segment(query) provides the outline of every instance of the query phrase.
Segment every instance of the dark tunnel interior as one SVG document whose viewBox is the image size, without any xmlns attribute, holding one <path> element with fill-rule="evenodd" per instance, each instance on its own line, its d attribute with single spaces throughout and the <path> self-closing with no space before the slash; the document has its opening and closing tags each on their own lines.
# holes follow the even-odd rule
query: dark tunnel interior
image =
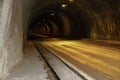
<svg viewBox="0 0 120 80">
<path fill-rule="evenodd" d="M 52 1 L 48 1 L 48 3 L 43 7 L 39 7 L 42 5 L 37 6 L 37 9 L 34 13 L 33 11 L 32 18 L 31 16 L 29 23 L 30 21 L 28 32 L 28 39 L 33 39 L 36 37 L 52 37 L 65 38 L 78 39 L 76 38 L 83 39 L 81 38 L 97 39 L 116 40 L 120 40 L 120 18 L 120 0 L 116 1 L 112 0 L 90 0 L 60 0 L 62 1 L 56 0 L 58 1 L 53 0 Z M 39 3 L 39 0 L 38 1 Z"/>
<path fill-rule="evenodd" d="M 20 71 L 20 79 L 25 79 L 21 75 L 22 75 L 26 78 L 26 73 L 28 73 L 28 78 L 35 80 L 41 80 L 40 76 L 43 77 L 44 74 L 40 72 L 45 72 L 45 80 L 53 80 L 52 77 L 48 77 L 51 73 L 49 75 L 49 68 L 45 67 L 50 60 L 48 56 L 48 62 L 42 61 L 42 54 L 46 56 L 49 54 L 53 55 L 65 64 L 65 67 L 71 68 L 70 71 L 74 72 L 78 77 L 78 72 L 84 70 L 82 69 L 73 71 L 72 66 L 76 65 L 75 69 L 84 67 L 86 66 L 85 72 L 86 70 L 91 76 L 91 71 L 95 70 L 93 74 L 97 78 L 95 79 L 90 79 L 90 80 L 101 80 L 102 78 L 97 79 L 98 72 L 102 73 L 106 77 L 112 77 L 116 79 L 120 80 L 120 0 L 0 0 L 0 80 L 6 77 L 10 74 L 13 74 L 14 79 L 6 79 L 9 80 L 15 80 L 19 78 L 18 72 Z M 63 77 L 60 79 L 53 79 L 56 80 L 89 80 L 89 79 L 67 79 Z M 51 62 L 54 61 L 58 64 L 56 60 L 51 56 Z M 37 75 L 40 79 L 31 78 L 31 74 L 34 78 Z M 12 70 L 15 65 L 15 73 L 14 75 Z M 61 66 L 57 65 L 60 71 L 62 69 Z M 66 70 L 63 69 L 66 77 L 70 75 L 66 75 Z M 34 75 L 34 68 L 38 72 Z M 18 70 L 16 65 L 17 65 L 22 69 Z M 22 66 L 26 66 L 23 70 Z M 68 65 L 70 60 L 70 66 Z M 41 71 L 43 68 L 45 71 Z M 39 71 L 41 75 L 38 75 Z M 108 79 L 102 79 L 105 80 L 110 80 Z M 81 72 L 79 76 L 81 77 Z M 71 77 L 74 78 L 72 74 Z M 90 68 L 88 71 L 88 67 Z M 61 74 L 61 72 L 57 72 Z M 33 65 L 36 64 L 36 66 Z M 55 65 L 57 64 L 52 64 Z"/>
</svg>

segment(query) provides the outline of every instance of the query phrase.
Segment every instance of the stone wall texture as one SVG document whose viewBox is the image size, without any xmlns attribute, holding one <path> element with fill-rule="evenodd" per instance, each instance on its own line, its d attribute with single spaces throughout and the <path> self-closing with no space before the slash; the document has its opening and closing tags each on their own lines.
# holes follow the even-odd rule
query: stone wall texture
<svg viewBox="0 0 120 80">
<path fill-rule="evenodd" d="M 30 14 L 32 10 L 36 0 L 32 1 L 34 0 L 29 1 L 31 0 L 0 0 L 0 80 L 3 78 L 5 78 L 9 73 L 9 72 L 13 67 L 15 65 L 21 61 L 23 57 L 23 52 L 22 47 L 23 49 L 23 40 L 26 38 L 28 26 L 29 24 L 29 19 L 31 14 Z"/>
<path fill-rule="evenodd" d="M 28 7 L 29 7 L 29 4 L 25 4 L 28 3 L 28 0 L 1 0 L 0 3 L 1 4 L 0 7 L 0 78 L 4 78 L 8 75 L 10 70 L 11 70 L 13 66 L 17 64 L 18 62 L 22 60 L 23 54 L 22 50 L 23 44 L 23 31 L 26 29 L 28 17 L 29 14 L 28 14 L 30 10 Z"/>
<path fill-rule="evenodd" d="M 3 78 L 5 78 L 9 73 L 9 72 L 13 67 L 15 65 L 21 61 L 23 57 L 23 43 L 24 45 L 23 40 L 27 37 L 26 34 L 27 36 L 27 31 L 29 24 L 29 19 L 34 5 L 35 7 L 35 2 L 36 0 L 32 1 L 34 0 L 29 1 L 31 0 L 0 0 L 0 80 Z"/>
<path fill-rule="evenodd" d="M 1 13 L 0 24 L 1 22 L 0 27 L 0 34 L 1 32 L 0 37 L 0 78 L 5 78 L 6 75 L 7 77 L 9 70 L 10 72 L 11 68 L 21 60 L 23 56 L 22 47 L 23 41 L 22 37 L 23 37 L 22 21 L 22 17 L 21 12 L 22 14 L 21 5 L 20 3 L 19 5 L 19 1 L 15 0 L 14 1 L 13 3 L 13 0 L 3 0 L 2 4 L 2 8 L 0 10 Z"/>
</svg>

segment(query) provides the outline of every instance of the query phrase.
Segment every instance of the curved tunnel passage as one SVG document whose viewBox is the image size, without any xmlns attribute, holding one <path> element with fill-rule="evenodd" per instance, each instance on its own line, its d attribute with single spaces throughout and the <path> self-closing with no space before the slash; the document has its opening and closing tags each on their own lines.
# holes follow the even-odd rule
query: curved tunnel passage
<svg viewBox="0 0 120 80">
<path fill-rule="evenodd" d="M 102 39 L 110 39 L 115 40 L 120 39 L 119 24 L 120 14 L 119 16 L 120 11 L 119 8 L 120 6 L 117 4 L 120 2 L 115 2 L 111 0 L 107 1 L 94 0 L 90 1 L 86 0 L 70 0 L 72 1 L 61 2 L 63 3 L 49 5 L 45 6 L 42 10 L 40 9 L 37 11 L 36 12 L 32 17 L 30 22 L 30 26 L 28 31 L 31 31 L 27 33 L 34 32 L 32 29 L 32 28 L 36 29 L 40 29 L 41 30 L 47 34 L 47 32 L 52 32 L 48 35 L 42 34 L 40 35 L 43 35 L 51 37 L 57 37 L 82 38 Z M 45 30 L 48 29 L 47 27 L 49 27 L 49 29 L 50 31 Z M 44 27 L 42 30 L 41 27 Z M 35 27 L 38 26 L 40 27 Z M 56 29 L 55 27 L 56 25 Z M 31 35 L 30 33 L 29 35 Z"/>
<path fill-rule="evenodd" d="M 88 33 L 88 29 L 86 27 L 86 23 L 82 21 L 79 15 L 80 15 L 78 11 L 77 9 L 76 11 L 76 7 L 72 9 L 71 4 L 69 4 L 70 6 L 66 8 L 67 7 L 61 7 L 61 5 L 58 6 L 61 8 L 56 8 L 59 10 L 49 10 L 41 11 L 44 13 L 38 14 L 37 14 L 36 18 L 33 19 L 30 26 L 30 31 L 35 32 L 31 29 L 34 27 L 34 31 L 36 29 L 41 29 L 43 26 L 40 25 L 45 25 L 45 24 L 48 26 L 44 26 L 44 27 L 48 27 L 51 29 L 49 29 L 51 33 L 54 33 L 48 36 L 53 37 L 51 36 L 55 34 L 54 38 L 55 37 L 62 37 L 77 38 L 86 38 L 90 37 L 89 34 L 85 34 Z M 57 6 L 53 6 L 51 7 L 55 7 Z M 67 6 L 69 5 L 67 4 L 66 4 Z M 49 25 L 47 25 L 48 23 Z"/>
<path fill-rule="evenodd" d="M 6 76 L 7 74 L 12 68 L 15 64 L 19 63 L 23 56 L 23 43 L 27 41 L 26 38 L 31 39 L 35 39 L 37 36 L 38 38 L 45 37 L 55 37 L 59 38 L 76 39 L 80 39 L 84 38 L 96 40 L 96 39 L 101 40 L 115 40 L 119 41 L 120 39 L 120 0 L 70 0 L 1 0 L 0 3 L 0 54 L 0 78 Z"/>
</svg>

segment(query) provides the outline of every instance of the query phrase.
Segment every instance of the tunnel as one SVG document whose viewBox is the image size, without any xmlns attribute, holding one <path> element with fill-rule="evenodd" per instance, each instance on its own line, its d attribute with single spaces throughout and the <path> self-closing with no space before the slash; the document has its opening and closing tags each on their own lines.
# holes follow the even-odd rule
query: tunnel
<svg viewBox="0 0 120 80">
<path fill-rule="evenodd" d="M 48 33 L 50 37 L 54 36 L 58 37 L 57 36 L 73 38 L 84 38 L 101 39 L 106 39 L 119 40 L 119 33 L 117 25 L 119 25 L 119 22 L 117 22 L 119 19 L 119 6 L 117 1 L 117 3 L 110 1 L 89 1 L 80 1 L 76 0 L 74 1 L 70 0 L 72 1 L 63 1 L 50 4 L 47 5 L 41 9 L 37 11 L 33 14 L 31 19 L 30 22 L 29 28 L 30 32 L 28 30 L 28 33 L 35 32 L 36 28 L 38 30 L 43 30 L 43 33 L 45 28 L 46 36 Z M 49 26 L 55 24 L 57 27 L 56 33 L 55 35 L 51 33 L 53 32 L 56 32 L 53 30 L 55 29 Z M 47 33 L 47 31 L 47 27 L 51 28 L 50 29 L 49 28 Z M 50 30 L 51 34 L 50 32 L 49 34 L 49 29 Z M 41 28 L 45 27 L 44 28 L 44 29 Z M 34 30 L 31 29 L 35 28 L 34 29 Z M 62 31 L 62 35 L 61 33 Z M 115 8 L 117 9 L 114 9 Z"/>
<path fill-rule="evenodd" d="M 47 38 L 54 38 L 75 39 L 81 39 L 102 40 L 106 40 L 119 41 L 120 39 L 120 0 L 114 1 L 116 0 L 0 0 L 0 79 L 5 78 L 8 74 L 11 69 L 23 59 L 24 55 L 23 53 L 24 43 L 30 40 L 35 40 Z"/>
</svg>

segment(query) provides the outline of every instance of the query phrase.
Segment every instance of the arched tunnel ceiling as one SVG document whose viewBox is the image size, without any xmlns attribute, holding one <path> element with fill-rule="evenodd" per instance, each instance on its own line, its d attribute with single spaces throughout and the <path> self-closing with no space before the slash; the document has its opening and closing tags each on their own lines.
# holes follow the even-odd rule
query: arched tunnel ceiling
<svg viewBox="0 0 120 80">
<path fill-rule="evenodd" d="M 30 29 L 31 29 L 40 23 L 44 23 L 48 26 L 53 24 L 50 22 L 53 22 L 59 28 L 59 32 L 64 33 L 65 30 L 63 30 L 67 23 L 66 23 L 67 21 L 70 25 L 69 24 L 70 30 L 70 35 L 67 36 L 76 37 L 81 38 L 79 37 L 102 39 L 120 39 L 120 31 L 119 33 L 120 27 L 119 28 L 120 22 L 119 24 L 120 16 L 120 0 L 115 1 L 111 0 L 107 1 L 109 0 L 100 1 L 102 0 L 36 0 L 36 3 L 34 7 L 33 8 L 30 20 Z M 65 17 L 63 18 L 67 20 L 62 20 L 61 17 L 62 16 L 64 16 Z M 66 7 L 61 7 L 62 4 L 65 4 Z M 51 16 L 52 13 L 56 14 L 53 16 Z M 47 21 L 49 24 L 49 25 L 46 23 Z M 46 20 L 46 22 L 42 21 L 45 20 Z M 58 36 L 62 36 L 61 34 Z M 61 27 L 61 31 L 60 29 Z"/>
</svg>

